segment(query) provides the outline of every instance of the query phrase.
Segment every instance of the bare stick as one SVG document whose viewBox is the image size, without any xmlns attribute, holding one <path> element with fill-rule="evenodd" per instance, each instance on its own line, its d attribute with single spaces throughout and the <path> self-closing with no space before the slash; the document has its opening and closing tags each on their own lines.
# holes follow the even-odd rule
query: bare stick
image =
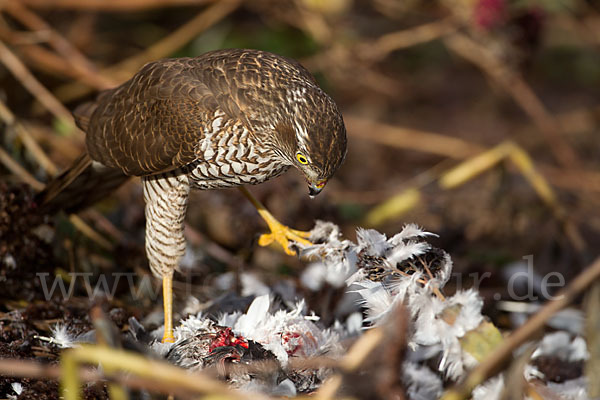
<svg viewBox="0 0 600 400">
<path fill-rule="evenodd" d="M 527 83 L 516 73 L 503 64 L 495 55 L 465 34 L 456 33 L 445 38 L 444 42 L 449 49 L 479 67 L 492 78 L 497 81 L 500 87 L 508 92 L 534 123 L 545 137 L 548 144 L 558 162 L 564 167 L 579 167 L 580 163 L 575 153 L 566 141 L 562 137 L 556 120 L 548 111 Z"/>
<path fill-rule="evenodd" d="M 402 49 L 429 42 L 440 38 L 456 31 L 457 26 L 453 18 L 446 18 L 444 19 L 425 24 L 412 28 L 398 31 L 383 35 L 375 40 L 362 43 L 357 46 L 359 53 L 370 61 L 379 61 L 388 56 L 391 52 Z"/>
<path fill-rule="evenodd" d="M 358 137 L 364 138 L 370 140 L 389 146 L 415 150 L 448 157 L 455 159 L 461 159 L 470 157 L 486 150 L 486 148 L 457 138 L 430 132 L 384 124 L 360 117 L 352 115 L 345 115 L 344 117 L 349 134 Z"/>
<path fill-rule="evenodd" d="M 74 128 L 74 122 L 70 112 L 43 86 L 11 50 L 0 40 L 0 60 L 7 68 L 23 85 L 33 96 L 37 99 L 57 118 L 69 122 Z"/>
<path fill-rule="evenodd" d="M 117 64 L 102 70 L 102 75 L 109 76 L 117 82 L 122 82 L 130 78 L 141 66 L 150 61 L 165 57 L 169 55 L 186 44 L 202 32 L 218 22 L 237 8 L 240 4 L 240 0 L 222 0 L 212 5 L 203 11 L 169 35 L 142 52 Z M 63 86 L 55 92 L 60 99 L 67 100 L 72 100 L 79 97 L 84 96 L 90 92 L 90 88 L 82 87 L 79 83 L 74 83 Z"/>
<path fill-rule="evenodd" d="M 58 379 L 60 376 L 60 367 L 56 365 L 41 364 L 42 363 L 29 360 L 15 359 L 0 359 L 0 375 L 5 376 L 19 377 L 35 379 Z M 101 379 L 101 374 L 95 369 L 87 368 L 81 370 L 81 378 L 86 381 Z"/>
<path fill-rule="evenodd" d="M 136 389 L 143 389 L 165 394 L 179 394 L 183 396 L 189 396 L 190 391 L 180 388 L 175 384 L 168 382 L 161 382 L 157 380 L 123 374 L 117 374 L 109 376 L 101 373 L 98 369 L 90 367 L 79 367 L 78 372 L 80 380 L 86 382 L 95 382 L 109 379 L 129 387 Z M 5 376 L 20 377 L 34 379 L 43 379 L 56 380 L 61 378 L 61 369 L 59 365 L 50 365 L 30 360 L 12 359 L 0 359 L 0 375 Z"/>
<path fill-rule="evenodd" d="M 15 116 L 7 107 L 1 99 L 0 101 L 0 117 L 8 126 L 12 126 L 28 151 L 31 153 L 41 167 L 50 174 L 55 175 L 58 171 L 56 166 L 49 158 L 42 149 L 26 128 L 16 120 Z"/>
<path fill-rule="evenodd" d="M 208 3 L 215 2 L 215 0 L 129 0 L 125 1 L 121 0 L 88 0 L 84 1 L 78 0 L 19 0 L 23 3 L 31 7 L 51 9 L 62 8 L 78 10 L 97 11 L 117 11 L 126 12 L 138 10 L 143 10 L 155 8 L 201 5 Z"/>
<path fill-rule="evenodd" d="M 384 333 L 383 329 L 378 327 L 368 331 L 359 338 L 353 345 L 339 363 L 339 368 L 345 373 L 350 373 L 356 371 L 359 367 L 384 338 Z M 314 398 L 321 399 L 332 399 L 341 386 L 343 379 L 340 374 L 336 374 L 324 382 L 316 393 Z"/>
<path fill-rule="evenodd" d="M 159 41 L 144 51 L 110 68 L 109 71 L 115 74 L 126 74 L 127 79 L 131 73 L 136 71 L 147 62 L 161 58 L 169 54 L 182 47 L 200 33 L 216 23 L 235 10 L 240 4 L 240 0 L 223 0 L 214 4 L 183 25 L 170 35 Z"/>
<path fill-rule="evenodd" d="M 453 159 L 463 159 L 472 157 L 489 149 L 475 143 L 447 135 L 387 124 L 350 114 L 344 117 L 349 134 L 359 138 L 387 146 L 403 149 L 409 149 L 444 156 Z M 554 186 L 573 191 L 590 192 L 600 192 L 600 173 L 588 170 L 558 168 L 544 163 L 535 163 Z M 571 120 L 579 120 L 578 124 L 583 125 L 582 129 L 592 129 L 593 111 L 585 110 L 581 110 L 574 112 L 570 112 L 557 117 L 563 127 Z M 381 196 L 385 197 L 389 191 L 371 193 L 367 192 L 360 192 L 361 202 L 373 202 Z M 354 195 L 343 191 L 344 195 Z M 368 200 L 362 200 L 363 196 Z"/>
<path fill-rule="evenodd" d="M 46 186 L 40 182 L 34 177 L 24 168 L 18 163 L 0 146 L 0 162 L 10 171 L 14 174 L 21 180 L 29 185 L 38 191 L 42 190 Z"/>
<path fill-rule="evenodd" d="M 584 270 L 564 289 L 557 294 L 556 299 L 549 302 L 523 325 L 506 338 L 504 342 L 478 366 L 472 370 L 463 382 L 447 391 L 441 399 L 450 400 L 467 398 L 475 387 L 502 369 L 511 356 L 513 351 L 526 341 L 531 339 L 539 332 L 546 322 L 557 312 L 568 305 L 589 286 L 600 278 L 600 258 L 598 258 Z"/>
<path fill-rule="evenodd" d="M 29 10 L 19 2 L 8 2 L 5 6 L 6 11 L 26 26 L 33 31 L 40 31 L 44 32 L 49 44 L 61 55 L 68 66 L 78 74 L 84 76 L 89 80 L 93 82 L 95 87 L 99 89 L 105 89 L 116 86 L 116 82 L 99 74 L 94 64 L 90 61 L 76 48 L 66 39 L 36 14 Z"/>
<path fill-rule="evenodd" d="M 67 400 L 77 398 L 80 381 L 78 371 L 79 366 L 88 363 L 96 364 L 100 363 L 106 368 L 128 372 L 138 376 L 139 378 L 160 383 L 160 387 L 178 388 L 195 393 L 212 394 L 215 398 L 247 400 L 253 399 L 260 400 L 267 400 L 267 396 L 255 392 L 250 394 L 232 390 L 224 383 L 211 378 L 203 373 L 190 374 L 188 370 L 169 364 L 164 361 L 151 360 L 141 355 L 120 350 L 91 345 L 81 345 L 81 347 L 65 350 L 61 356 L 61 365 L 63 369 L 62 382 L 63 394 Z"/>
</svg>

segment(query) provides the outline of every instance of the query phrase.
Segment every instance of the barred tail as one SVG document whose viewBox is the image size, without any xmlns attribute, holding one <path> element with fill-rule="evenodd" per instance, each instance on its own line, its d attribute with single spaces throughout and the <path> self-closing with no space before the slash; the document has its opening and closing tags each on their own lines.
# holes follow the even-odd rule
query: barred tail
<svg viewBox="0 0 600 400">
<path fill-rule="evenodd" d="M 52 213 L 63 210 L 69 213 L 78 211 L 90 206 L 115 190 L 129 178 L 119 170 L 111 169 L 91 160 L 88 155 L 84 154 L 77 159 L 71 167 L 48 183 L 45 189 L 36 196 L 35 202 L 43 213 Z"/>
</svg>

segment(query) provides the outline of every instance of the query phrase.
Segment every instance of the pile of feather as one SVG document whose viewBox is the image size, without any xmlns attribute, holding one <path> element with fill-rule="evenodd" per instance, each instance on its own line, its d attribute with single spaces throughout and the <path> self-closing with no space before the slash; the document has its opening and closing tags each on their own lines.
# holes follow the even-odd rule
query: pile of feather
<svg viewBox="0 0 600 400">
<path fill-rule="evenodd" d="M 344 320 L 336 320 L 326 326 L 292 288 L 269 288 L 248 272 L 242 276 L 243 294 L 253 296 L 250 306 L 234 312 L 194 312 L 175 326 L 175 344 L 160 344 L 161 327 L 149 333 L 134 319 L 130 319 L 131 336 L 168 361 L 187 369 L 211 371 L 237 389 L 287 397 L 315 393 L 335 375 L 342 378 L 338 393 L 350 394 L 358 398 L 392 398 L 395 390 L 411 400 L 438 399 L 448 385 L 459 381 L 503 340 L 500 332 L 481 312 L 483 301 L 476 290 L 462 290 L 446 298 L 442 291 L 451 274 L 452 262 L 447 253 L 429 244 L 426 239 L 433 235 L 413 225 L 407 225 L 397 234 L 389 238 L 374 230 L 358 230 L 356 243 L 342 238 L 338 226 L 319 221 L 311 233 L 312 245 L 299 249 L 301 256 L 311 261 L 304 272 L 300 282 L 309 290 L 318 291 L 325 285 L 344 289 L 344 298 L 337 303 Z M 536 386 L 545 398 L 586 399 L 586 382 L 580 368 L 587 356 L 585 341 L 579 336 L 560 331 L 546 336 L 532 347 L 521 379 Z M 343 367 L 344 359 L 366 333 L 379 329 L 383 336 L 367 358 L 353 369 Z M 507 377 L 500 373 L 474 389 L 473 399 L 501 399 Z M 579 366 L 579 373 L 565 374 L 558 381 L 539 366 L 548 360 L 559 360 L 560 365 Z M 55 336 L 56 341 L 67 347 L 77 345 L 73 341 Z M 221 281 L 225 289 L 229 276 L 222 276 Z"/>
</svg>

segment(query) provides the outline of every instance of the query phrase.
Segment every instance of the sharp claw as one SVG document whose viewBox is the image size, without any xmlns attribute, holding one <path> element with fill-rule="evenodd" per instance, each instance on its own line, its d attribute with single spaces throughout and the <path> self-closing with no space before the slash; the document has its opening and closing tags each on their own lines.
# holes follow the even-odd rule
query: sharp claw
<svg viewBox="0 0 600 400">
<path fill-rule="evenodd" d="M 262 234 L 259 238 L 258 243 L 262 248 L 271 244 L 275 241 L 275 237 L 273 233 L 268 233 L 270 234 Z"/>
<path fill-rule="evenodd" d="M 302 238 L 308 239 L 310 237 L 311 233 L 306 231 L 302 231 L 291 229 L 290 228 L 290 232 Z M 306 241 L 310 244 L 313 244 L 309 241 Z"/>
<path fill-rule="evenodd" d="M 288 247 L 286 249 L 284 246 L 284 250 L 287 255 L 294 256 L 296 255 L 296 251 L 293 250 Z M 289 242 L 288 245 L 289 247 Z"/>
<path fill-rule="evenodd" d="M 259 246 L 267 246 L 275 242 L 279 243 L 287 254 L 293 256 L 297 252 L 290 248 L 291 242 L 294 242 L 306 245 L 313 244 L 307 239 L 311 234 L 308 232 L 294 230 L 282 225 L 283 226 L 271 226 L 271 233 L 261 235 L 258 242 Z"/>
</svg>

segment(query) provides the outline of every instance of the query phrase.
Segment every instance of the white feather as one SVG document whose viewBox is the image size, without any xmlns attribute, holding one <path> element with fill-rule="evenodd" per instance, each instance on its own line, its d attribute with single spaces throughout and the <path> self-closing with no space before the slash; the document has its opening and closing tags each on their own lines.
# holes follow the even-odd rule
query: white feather
<svg viewBox="0 0 600 400">
<path fill-rule="evenodd" d="M 367 251 L 369 255 L 378 256 L 383 256 L 386 251 L 390 248 L 390 246 L 385 235 L 373 229 L 367 229 L 357 228 L 357 242 L 359 249 L 363 249 Z"/>
<path fill-rule="evenodd" d="M 389 241 L 391 245 L 395 245 L 398 243 L 409 239 L 422 238 L 430 236 L 438 236 L 438 235 L 425 231 L 416 224 L 407 224 L 403 227 L 402 231 L 393 236 Z"/>
</svg>

